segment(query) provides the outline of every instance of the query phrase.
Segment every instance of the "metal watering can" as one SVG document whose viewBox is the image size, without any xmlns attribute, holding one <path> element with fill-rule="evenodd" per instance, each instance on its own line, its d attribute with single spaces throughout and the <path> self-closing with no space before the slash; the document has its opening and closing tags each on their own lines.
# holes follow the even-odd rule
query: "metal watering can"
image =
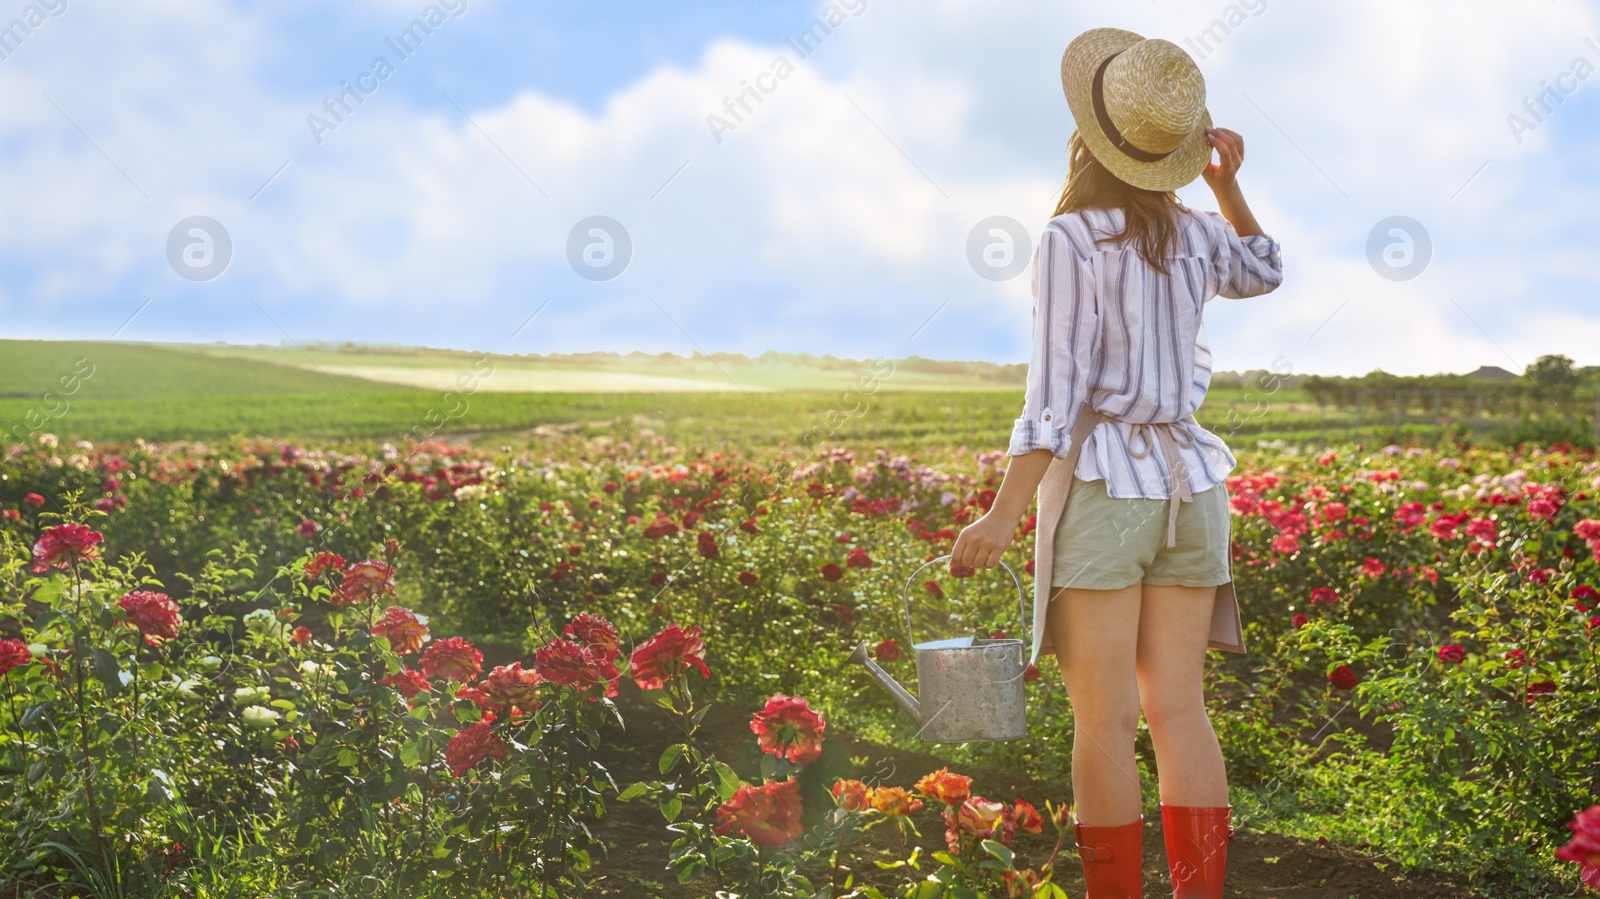
<svg viewBox="0 0 1600 899">
<path fill-rule="evenodd" d="M 911 587 L 922 570 L 952 557 L 946 555 L 923 564 L 908 579 L 904 604 L 907 631 L 917 670 L 918 695 L 914 697 L 871 659 L 865 639 L 859 643 L 846 661 L 862 664 L 919 726 L 918 738 L 931 743 L 961 743 L 1015 740 L 1027 736 L 1024 671 L 1029 641 L 1009 638 L 959 638 L 917 643 L 911 629 Z M 1013 570 L 1001 562 L 1017 588 L 1021 618 L 1026 630 L 1027 611 L 1020 581 Z"/>
</svg>

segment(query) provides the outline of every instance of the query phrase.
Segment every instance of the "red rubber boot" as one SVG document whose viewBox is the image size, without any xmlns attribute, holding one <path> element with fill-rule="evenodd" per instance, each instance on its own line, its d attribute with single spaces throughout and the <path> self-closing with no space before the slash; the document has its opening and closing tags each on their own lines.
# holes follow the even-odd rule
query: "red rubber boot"
<svg viewBox="0 0 1600 899">
<path fill-rule="evenodd" d="M 1074 837 L 1082 864 L 1088 899 L 1142 899 L 1142 816 L 1134 822 L 1113 827 L 1074 825 Z"/>
<path fill-rule="evenodd" d="M 1175 899 L 1222 899 L 1226 867 L 1227 847 L 1235 832 L 1231 824 L 1231 807 L 1186 807 L 1161 804 L 1164 836 Z"/>
</svg>

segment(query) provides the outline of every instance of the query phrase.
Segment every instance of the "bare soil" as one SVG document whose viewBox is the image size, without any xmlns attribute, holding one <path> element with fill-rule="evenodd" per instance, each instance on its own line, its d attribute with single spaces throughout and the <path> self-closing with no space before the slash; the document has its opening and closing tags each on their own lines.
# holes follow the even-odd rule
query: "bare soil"
<svg viewBox="0 0 1600 899">
<path fill-rule="evenodd" d="M 1276 899 L 1488 899 L 1467 888 L 1463 879 L 1437 872 L 1408 872 L 1381 856 L 1276 834 L 1240 830 L 1230 845 L 1227 897 Z M 706 880 L 680 886 L 666 868 L 668 848 L 673 837 L 653 802 L 614 803 L 594 830 L 606 849 L 594 872 L 591 895 L 685 899 L 713 896 L 716 886 Z M 839 777 L 874 778 L 881 784 L 909 787 L 923 775 L 947 764 L 935 756 L 866 742 L 830 729 L 823 756 L 801 773 L 808 834 L 825 831 L 824 817 L 833 807 L 827 790 Z M 620 785 L 659 778 L 655 765 L 665 747 L 676 740 L 674 724 L 630 683 L 624 683 L 619 702 L 628 725 L 626 734 L 607 744 L 602 759 Z M 699 743 L 748 779 L 756 779 L 760 754 L 748 725 L 751 710 L 718 705 L 709 712 L 697 737 Z M 1061 806 L 1071 797 L 1068 785 L 1037 782 L 1006 772 L 959 766 L 959 772 L 974 777 L 973 792 L 995 800 L 1027 799 L 1042 810 L 1047 799 Z M 851 865 L 857 881 L 887 888 L 905 880 L 879 870 L 873 861 L 892 861 L 901 854 L 888 827 L 852 837 Z M 1171 896 L 1160 824 L 1146 817 L 1144 852 L 1146 897 Z M 1069 844 L 1056 860 L 1057 881 L 1075 898 L 1084 895 L 1078 858 Z M 1043 864 L 1057 841 L 1048 824 L 1044 835 L 1019 834 L 1016 848 L 1022 856 Z M 917 817 L 924 854 L 943 848 L 943 826 L 926 810 Z M 809 870 L 814 883 L 828 879 L 827 871 Z"/>
</svg>

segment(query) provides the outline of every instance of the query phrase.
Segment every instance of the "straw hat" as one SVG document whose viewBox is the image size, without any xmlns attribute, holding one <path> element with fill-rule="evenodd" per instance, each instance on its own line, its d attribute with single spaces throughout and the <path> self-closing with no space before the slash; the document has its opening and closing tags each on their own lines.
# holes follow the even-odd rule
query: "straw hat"
<svg viewBox="0 0 1600 899">
<path fill-rule="evenodd" d="M 1209 163 L 1212 151 L 1205 132 L 1213 125 L 1206 107 L 1203 75 L 1190 55 L 1173 43 L 1117 29 L 1105 28 L 1089 30 L 1073 40 L 1064 53 L 1061 67 L 1064 92 L 1079 132 L 1092 155 L 1115 176 L 1136 187 L 1160 191 L 1174 190 L 1193 181 Z"/>
</svg>

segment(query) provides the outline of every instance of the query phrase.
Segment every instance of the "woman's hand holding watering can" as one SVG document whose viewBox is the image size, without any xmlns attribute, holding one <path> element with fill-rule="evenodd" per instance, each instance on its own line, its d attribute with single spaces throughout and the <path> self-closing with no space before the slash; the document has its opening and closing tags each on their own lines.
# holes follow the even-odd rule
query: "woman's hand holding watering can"
<svg viewBox="0 0 1600 899">
<path fill-rule="evenodd" d="M 1012 457 L 995 500 L 986 514 L 962 530 L 952 550 L 951 564 L 982 568 L 993 568 L 1014 539 L 1016 528 L 1031 503 L 1038 486 L 1054 457 L 1048 449 L 1040 449 Z"/>
<path fill-rule="evenodd" d="M 984 515 L 961 531 L 952 550 L 951 566 L 963 565 L 983 569 L 995 567 L 1014 538 L 1017 520 L 992 510 Z"/>
</svg>

